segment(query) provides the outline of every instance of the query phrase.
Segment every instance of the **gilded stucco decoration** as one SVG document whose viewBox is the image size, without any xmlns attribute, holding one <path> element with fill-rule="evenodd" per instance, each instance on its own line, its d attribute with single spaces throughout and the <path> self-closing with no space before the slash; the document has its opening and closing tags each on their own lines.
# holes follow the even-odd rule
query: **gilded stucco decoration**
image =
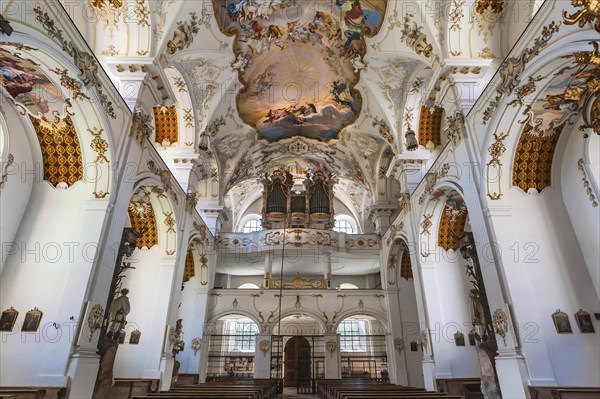
<svg viewBox="0 0 600 399">
<path fill-rule="evenodd" d="M 489 36 L 496 25 L 498 23 L 502 20 L 506 10 L 506 1 L 502 0 L 477 0 L 475 3 L 474 11 L 474 16 L 481 34 L 485 42 L 487 42 Z"/>
<path fill-rule="evenodd" d="M 173 201 L 178 205 L 178 198 L 174 188 L 169 170 L 159 168 L 154 161 L 150 160 L 147 163 L 148 169 L 153 173 L 158 176 L 163 184 L 165 190 L 170 194 Z"/>
<path fill-rule="evenodd" d="M 423 26 L 419 26 L 414 20 L 414 15 L 410 14 L 406 14 L 404 17 L 401 28 L 401 40 L 404 42 L 418 54 L 428 58 L 432 55 L 433 47 L 428 41 L 427 36 L 423 31 Z"/>
<path fill-rule="evenodd" d="M 496 309 L 493 314 L 492 318 L 494 331 L 502 337 L 504 346 L 507 347 L 506 340 L 506 334 L 507 336 L 509 326 L 507 314 L 505 313 L 503 309 Z"/>
<path fill-rule="evenodd" d="M 501 183 L 502 171 L 502 163 L 500 159 L 506 150 L 506 146 L 504 144 L 504 140 L 508 137 L 508 133 L 501 133 L 499 134 L 495 133 L 493 134 L 495 141 L 490 146 L 488 150 L 490 158 L 486 166 L 486 178 L 488 197 L 492 200 L 498 200 L 502 198 L 502 187 Z"/>
<path fill-rule="evenodd" d="M 88 181 L 94 181 L 94 189 L 93 194 L 95 198 L 104 198 L 108 195 L 109 185 L 110 184 L 109 179 L 105 179 L 107 184 L 103 187 L 99 187 L 102 181 L 101 176 L 110 173 L 110 162 L 106 155 L 108 148 L 108 142 L 103 137 L 104 130 L 102 129 L 92 128 L 94 129 L 87 129 L 90 134 L 94 137 L 89 145 L 96 154 L 96 157 L 93 162 L 95 167 L 95 176 L 88 176 Z"/>
<path fill-rule="evenodd" d="M 327 288 L 327 280 L 323 279 L 309 279 L 301 277 L 300 273 L 298 272 L 293 279 L 283 279 L 283 286 L 281 280 L 272 280 L 272 288 L 279 288 L 306 289 L 323 289 Z"/>
<path fill-rule="evenodd" d="M 145 142 L 149 139 L 152 134 L 154 130 L 152 125 L 151 116 L 146 113 L 140 109 L 135 110 L 133 115 L 131 132 L 136 140 L 140 145 L 144 146 Z"/>
<path fill-rule="evenodd" d="M 453 115 L 446 117 L 446 125 L 444 129 L 444 133 L 448 141 L 452 143 L 453 147 L 457 147 L 463 137 L 464 123 L 464 117 L 462 113 L 458 112 Z"/>
<path fill-rule="evenodd" d="M 588 176 L 585 167 L 585 162 L 582 157 L 578 162 L 578 168 L 581 172 L 583 185 L 587 196 L 591 203 L 594 208 L 598 206 L 598 202 L 594 193 L 594 191 L 589 180 L 588 181 Z"/>
<path fill-rule="evenodd" d="M 78 77 L 85 87 L 94 87 L 101 104 L 107 114 L 114 119 L 117 117 L 112 103 L 103 89 L 103 85 L 98 77 L 98 64 L 94 55 L 84 51 L 77 47 L 73 41 L 66 40 L 63 35 L 63 31 L 57 26 L 47 13 L 43 12 L 39 5 L 34 8 L 36 19 L 43 27 L 47 32 L 50 37 L 58 41 L 64 51 L 72 57 L 74 65 L 80 70 Z"/>
<path fill-rule="evenodd" d="M 105 311 L 101 304 L 94 304 L 91 309 L 88 315 L 87 321 L 87 325 L 90 333 L 89 340 L 91 341 L 95 332 L 101 328 L 104 319 L 104 315 Z"/>
<path fill-rule="evenodd" d="M 465 2 L 464 0 L 452 0 L 451 10 L 450 11 L 449 16 L 451 24 L 450 26 L 450 30 L 461 30 L 461 22 L 464 16 L 463 10 L 462 8 Z"/>
<path fill-rule="evenodd" d="M 42 155 L 44 180 L 48 181 L 51 185 L 55 187 L 60 183 L 64 183 L 69 187 L 83 179 L 83 162 L 80 144 L 78 136 L 70 115 L 66 115 L 63 119 L 58 119 L 55 123 L 50 123 L 34 117 L 30 115 L 29 118 L 36 133 L 41 150 Z"/>
<path fill-rule="evenodd" d="M 443 108 L 439 107 L 429 108 L 425 106 L 421 107 L 419 122 L 418 139 L 419 145 L 429 148 L 433 147 L 434 148 L 441 145 L 441 128 L 444 110 Z"/>
<path fill-rule="evenodd" d="M 70 77 L 67 69 L 56 68 L 54 69 L 50 69 L 50 71 L 56 73 L 60 78 L 60 82 L 62 86 L 70 92 L 73 100 L 77 100 L 82 99 L 90 100 L 89 96 L 83 92 L 82 83 L 71 77 Z"/>
<path fill-rule="evenodd" d="M 515 106 L 519 105 L 521 106 L 525 105 L 526 97 L 536 92 L 538 88 L 536 83 L 544 79 L 544 77 L 540 75 L 536 76 L 529 76 L 527 83 L 516 88 L 514 92 L 516 97 L 515 99 L 508 103 L 508 105 Z"/>
<path fill-rule="evenodd" d="M 184 114 L 183 115 L 183 119 L 185 123 L 185 127 L 188 128 L 193 128 L 194 126 L 194 119 L 192 111 L 192 108 L 184 108 L 183 110 Z"/>
<path fill-rule="evenodd" d="M 195 272 L 193 256 L 191 249 L 188 249 L 186 256 L 184 270 L 183 281 L 186 282 L 190 280 L 191 278 L 195 276 Z"/>
<path fill-rule="evenodd" d="M 366 52 L 365 37 L 374 37 L 383 21 L 388 0 L 341 0 L 333 2 L 325 0 L 305 0 L 300 8 L 293 0 L 253 0 L 251 4 L 245 0 L 213 0 L 220 31 L 235 38 L 234 52 L 235 60 L 230 67 L 236 71 L 243 86 L 236 99 L 238 111 L 241 118 L 258 132 L 260 137 L 272 142 L 298 136 L 325 141 L 338 138 L 339 132 L 357 119 L 363 100 L 355 87 L 360 77 L 360 71 L 366 67 L 363 58 Z"/>
<path fill-rule="evenodd" d="M 178 142 L 178 131 L 177 106 L 174 104 L 169 106 L 157 106 L 153 107 L 155 132 L 155 142 L 164 147 L 168 147 L 173 144 Z"/>
<path fill-rule="evenodd" d="M 568 25 L 578 24 L 578 26 L 583 28 L 588 22 L 593 26 L 596 31 L 600 33 L 600 1 L 596 0 L 571 0 L 571 5 L 580 9 L 579 10 L 570 15 L 567 10 L 563 10 L 563 19 L 565 24 Z"/>
<path fill-rule="evenodd" d="M 527 193 L 529 189 L 534 189 L 538 192 L 551 185 L 551 174 L 553 157 L 557 143 L 564 125 L 556 127 L 554 133 L 542 136 L 532 133 L 533 127 L 528 123 L 526 123 L 518 142 L 513 164 L 513 169 L 512 184 Z"/>
<path fill-rule="evenodd" d="M 179 51 L 189 47 L 192 43 L 196 34 L 200 31 L 200 23 L 197 14 L 191 11 L 189 20 L 177 22 L 177 27 L 173 34 L 173 38 L 167 42 L 167 46 L 169 54 L 174 54 Z"/>
<path fill-rule="evenodd" d="M 136 245 L 140 249 L 145 247 L 149 249 L 158 244 L 158 231 L 156 218 L 154 209 L 150 201 L 150 194 L 144 189 L 140 189 L 137 193 L 133 195 L 128 207 L 128 213 L 132 228 L 142 234 L 138 239 Z"/>
<path fill-rule="evenodd" d="M 423 220 L 421 223 L 421 225 L 422 229 L 421 234 L 424 234 L 429 235 L 430 233 L 429 229 L 433 226 L 431 219 L 433 216 L 433 214 L 426 214 L 428 215 L 424 215 Z"/>
<path fill-rule="evenodd" d="M 390 144 L 393 145 L 394 143 L 394 136 L 392 132 L 390 127 L 384 119 L 382 119 L 375 117 L 372 123 L 373 127 L 377 127 L 380 135 Z"/>
<path fill-rule="evenodd" d="M 8 171 L 14 162 L 14 157 L 13 155 L 9 153 L 7 157 L 7 158 L 6 162 L 1 163 L 0 166 L 2 166 L 2 175 L 0 181 L 0 190 L 3 189 L 8 179 L 9 172 Z"/>
<path fill-rule="evenodd" d="M 560 23 L 553 22 L 543 28 L 541 35 L 534 40 L 534 45 L 526 49 L 517 57 L 507 58 L 498 70 L 498 74 L 501 80 L 495 86 L 497 94 L 495 98 L 491 100 L 488 106 L 483 113 L 483 124 L 485 124 L 493 117 L 502 97 L 513 92 L 516 87 L 520 85 L 520 76 L 526 68 L 526 65 L 546 47 L 553 36 L 560 28 Z"/>
<path fill-rule="evenodd" d="M 580 104 L 583 111 L 584 124 L 580 126 L 580 130 L 591 128 L 595 133 L 600 135 L 600 55 L 598 42 L 593 41 L 588 43 L 592 45 L 592 51 L 587 51 L 577 52 L 571 55 L 562 58 L 573 59 L 575 64 L 574 68 L 568 68 L 564 71 L 576 70 L 569 76 L 570 78 L 562 94 L 553 97 L 558 100 L 558 105 L 567 105 Z"/>
</svg>

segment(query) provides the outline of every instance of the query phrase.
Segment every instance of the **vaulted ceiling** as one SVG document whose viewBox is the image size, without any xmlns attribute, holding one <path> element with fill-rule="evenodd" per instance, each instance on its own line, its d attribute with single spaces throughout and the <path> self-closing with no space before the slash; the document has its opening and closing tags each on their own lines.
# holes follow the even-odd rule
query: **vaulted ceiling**
<svg viewBox="0 0 600 399">
<path fill-rule="evenodd" d="M 404 134 L 409 129 L 418 130 L 417 119 L 421 105 L 442 106 L 449 96 L 440 92 L 445 81 L 467 82 L 483 88 L 517 36 L 499 23 L 510 12 L 505 1 L 478 1 L 467 5 L 464 1 L 310 0 L 219 0 L 190 1 L 162 0 L 90 0 L 88 6 L 94 18 L 84 18 L 65 1 L 65 7 L 131 107 L 141 107 L 138 97 L 145 89 L 153 94 L 156 105 L 176 104 L 190 134 L 176 143 L 156 143 L 156 147 L 168 160 L 183 156 L 199 159 L 200 176 L 216 180 L 213 199 L 226 208 L 235 220 L 260 196 L 258 177 L 281 165 L 302 173 L 311 168 L 325 168 L 338 178 L 336 196 L 362 224 L 373 206 L 398 205 L 399 195 L 410 190 L 398 182 L 386 183 L 395 161 L 409 156 L 427 164 L 440 148 L 421 148 L 410 154 L 406 152 Z M 467 111 L 474 100 L 454 93 L 454 102 L 446 112 Z M 524 18 L 516 29 L 521 31 L 529 19 Z"/>
</svg>

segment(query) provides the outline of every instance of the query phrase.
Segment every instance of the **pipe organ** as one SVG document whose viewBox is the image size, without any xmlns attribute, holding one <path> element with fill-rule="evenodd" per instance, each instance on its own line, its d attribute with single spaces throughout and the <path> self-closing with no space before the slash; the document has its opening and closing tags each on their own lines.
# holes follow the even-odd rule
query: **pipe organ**
<svg viewBox="0 0 600 399">
<path fill-rule="evenodd" d="M 294 179 L 288 171 L 279 169 L 273 172 L 270 176 L 266 173 L 262 180 L 263 190 L 262 224 L 265 229 L 274 229 L 286 227 L 297 228 L 332 229 L 334 222 L 333 195 L 333 187 L 336 181 L 330 176 L 326 176 L 324 172 L 318 171 L 308 174 L 304 180 Z"/>
</svg>

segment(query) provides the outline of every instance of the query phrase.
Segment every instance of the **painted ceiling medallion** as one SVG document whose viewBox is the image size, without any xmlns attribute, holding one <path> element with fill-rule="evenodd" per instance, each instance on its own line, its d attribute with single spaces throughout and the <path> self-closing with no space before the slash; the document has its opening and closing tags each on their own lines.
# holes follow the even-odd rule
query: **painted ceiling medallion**
<svg viewBox="0 0 600 399">
<path fill-rule="evenodd" d="M 354 67 L 361 62 L 366 50 L 364 38 L 376 34 L 384 18 L 387 0 L 306 0 L 301 3 L 290 0 L 213 0 L 220 28 L 224 33 L 237 36 L 234 47 L 236 59 L 232 67 L 237 70 L 244 88 L 238 93 L 237 102 L 239 113 L 243 120 L 258 130 L 260 136 L 271 141 L 297 136 L 323 140 L 336 138 L 342 129 L 355 121 L 361 109 L 361 96 L 354 88 L 359 79 L 360 69 Z"/>
</svg>

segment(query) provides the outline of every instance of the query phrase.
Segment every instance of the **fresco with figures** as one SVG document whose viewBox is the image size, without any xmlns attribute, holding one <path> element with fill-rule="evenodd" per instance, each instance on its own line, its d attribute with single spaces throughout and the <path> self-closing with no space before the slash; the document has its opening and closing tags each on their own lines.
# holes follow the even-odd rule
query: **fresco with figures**
<svg viewBox="0 0 600 399">
<path fill-rule="evenodd" d="M 219 24 L 223 32 L 236 36 L 234 50 L 236 58 L 232 66 L 239 74 L 243 87 L 238 93 L 237 104 L 239 113 L 243 120 L 258 130 L 261 136 L 271 141 L 297 136 L 321 140 L 335 139 L 342 128 L 352 123 L 358 116 L 361 106 L 360 94 L 354 88 L 364 64 L 362 60 L 366 50 L 364 38 L 376 34 L 384 19 L 387 0 L 214 0 Z"/>
<path fill-rule="evenodd" d="M 19 50 L 17 45 L 13 50 L 10 43 L 3 43 L 0 47 L 0 82 L 3 89 L 7 94 L 7 98 L 23 113 L 27 112 L 33 116 L 47 121 L 52 122 L 64 116 L 68 107 L 71 105 L 68 99 L 65 99 L 58 87 L 54 84 L 42 70 L 39 64 L 29 57 L 25 50 Z"/>
</svg>

